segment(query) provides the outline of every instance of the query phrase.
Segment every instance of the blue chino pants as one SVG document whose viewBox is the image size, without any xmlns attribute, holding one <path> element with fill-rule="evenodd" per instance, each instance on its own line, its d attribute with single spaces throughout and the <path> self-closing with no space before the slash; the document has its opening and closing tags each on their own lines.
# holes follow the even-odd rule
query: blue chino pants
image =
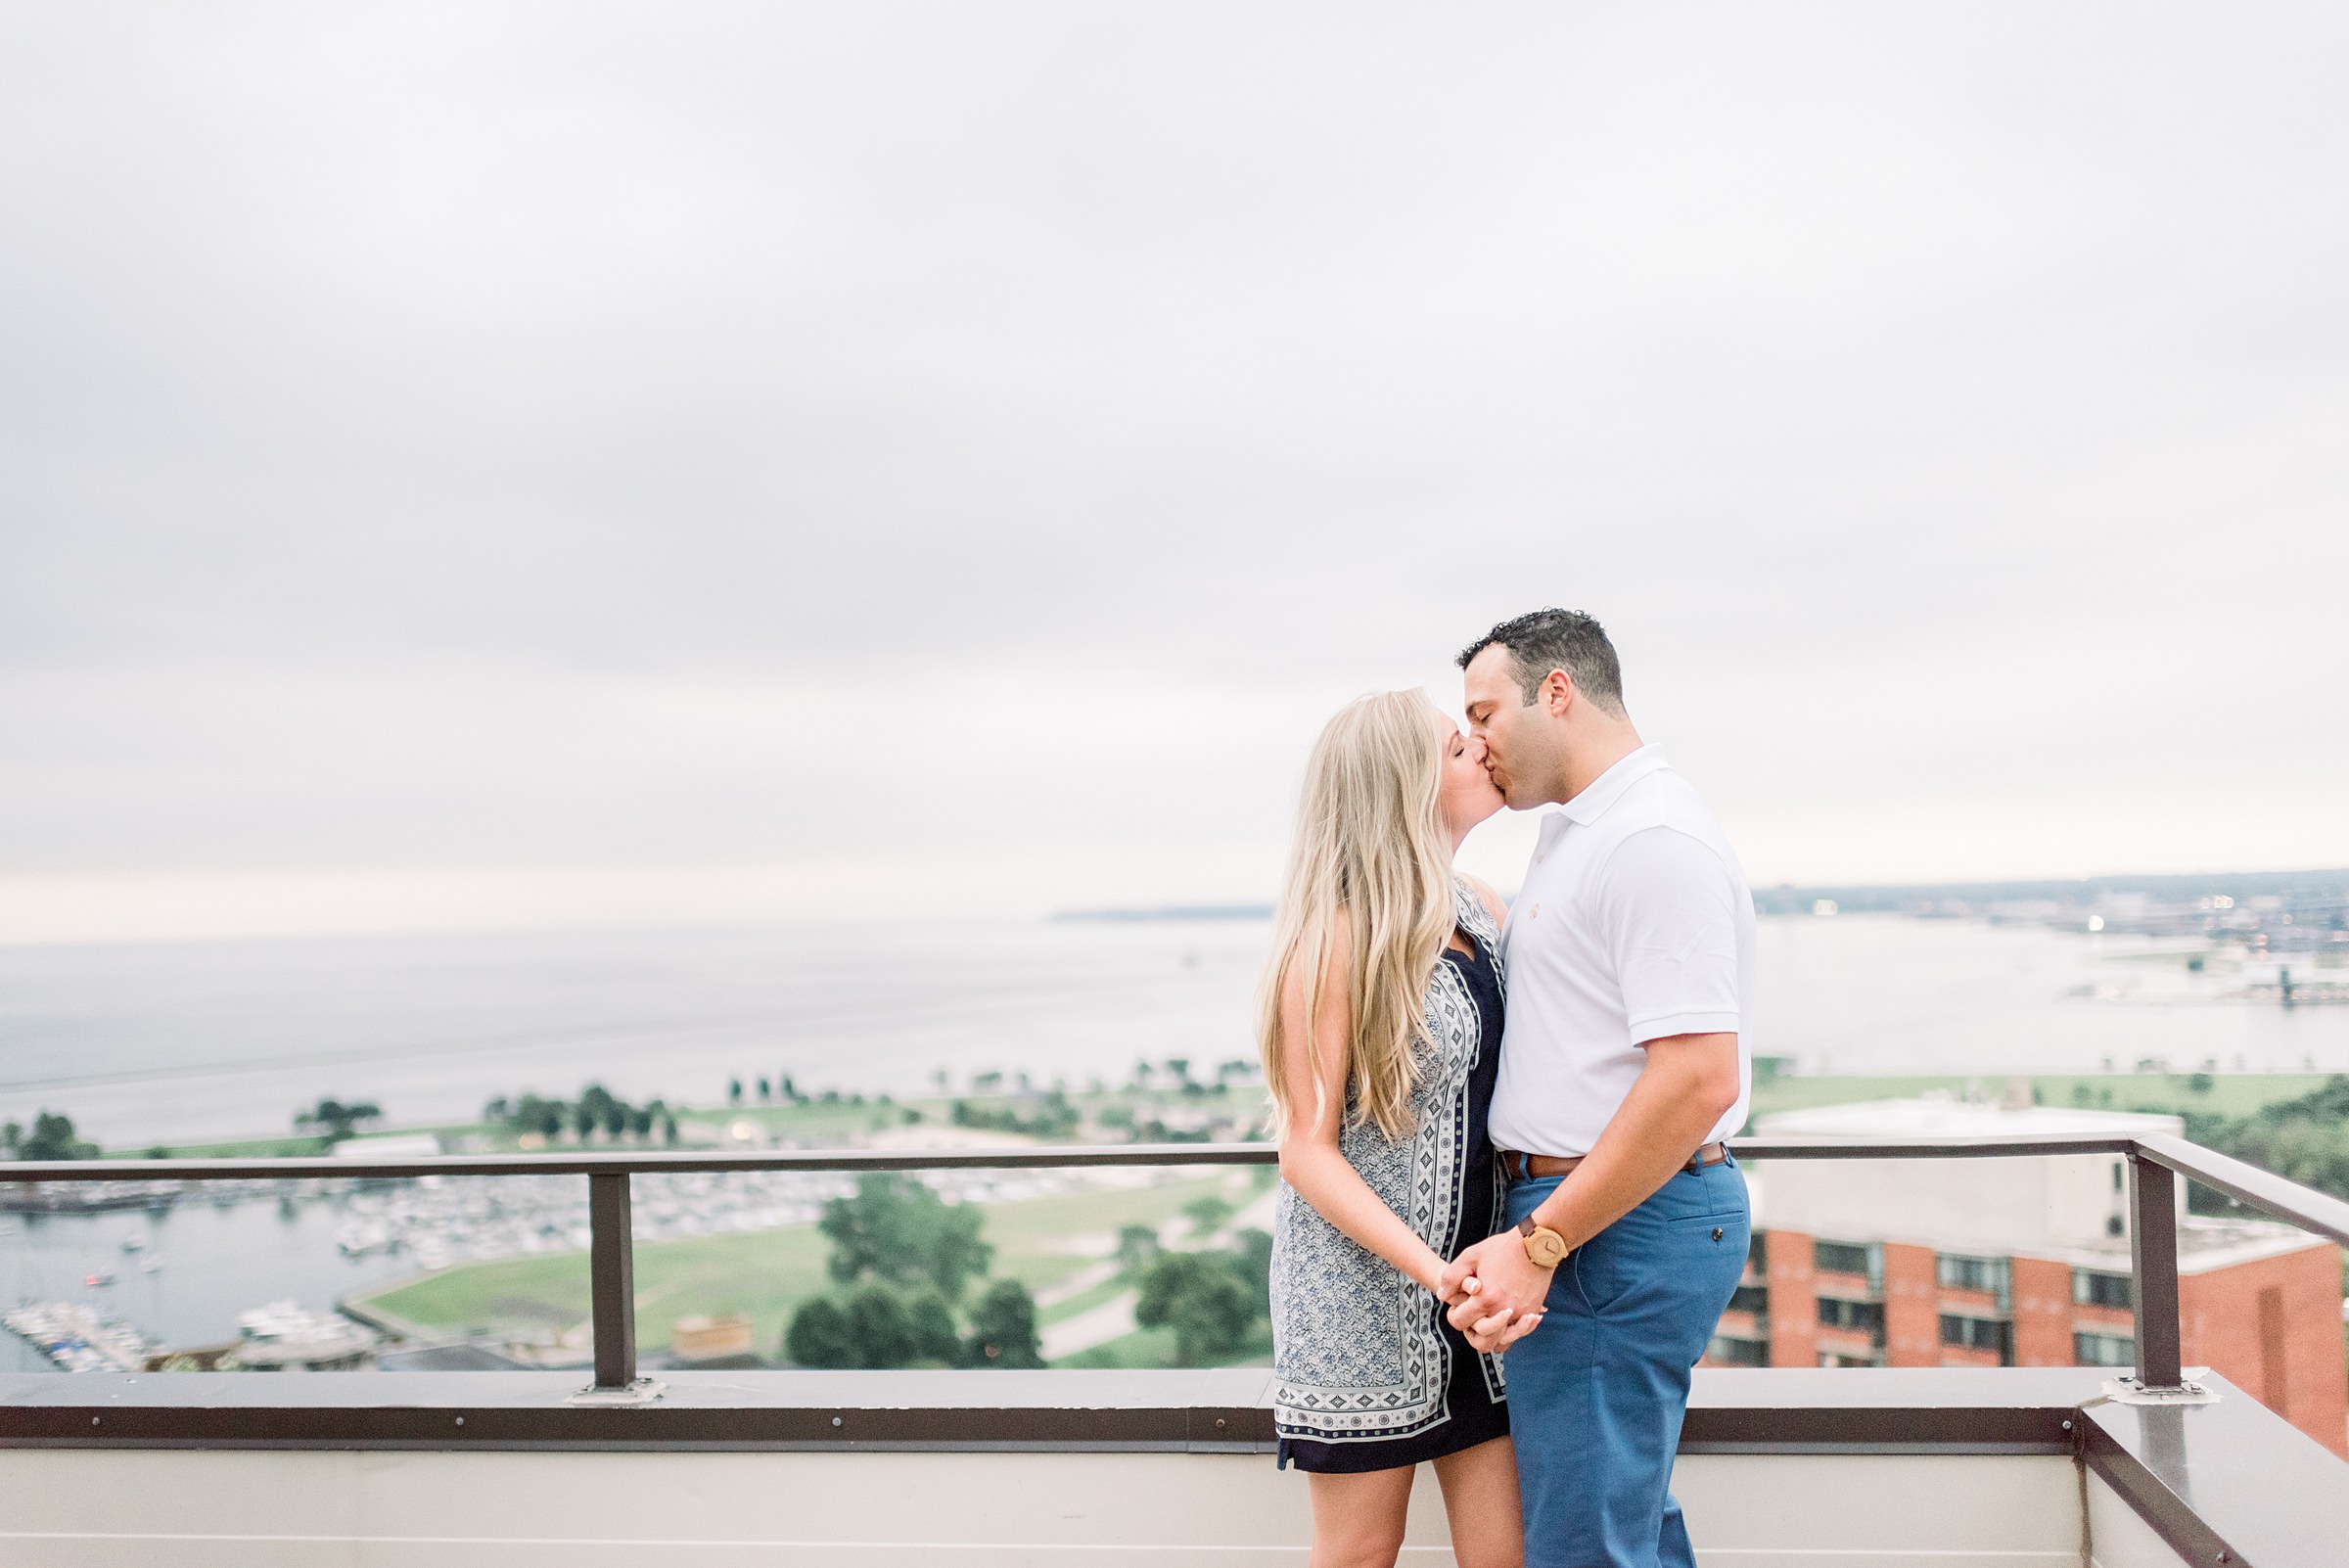
<svg viewBox="0 0 2349 1568">
<path fill-rule="evenodd" d="M 1694 1568 L 1693 1552 L 1670 1482 L 1693 1370 L 1735 1288 L 1747 1258 L 1750 1221 L 1745 1185 L 1732 1158 L 1697 1172 L 1677 1173 L 1658 1192 L 1573 1253 L 1555 1272 L 1543 1324 L 1508 1350 L 1505 1364 L 1509 1409 L 1524 1507 L 1527 1568 Z M 1506 1194 L 1509 1221 L 1519 1222 L 1549 1195 L 1562 1177 L 1515 1181 Z"/>
</svg>

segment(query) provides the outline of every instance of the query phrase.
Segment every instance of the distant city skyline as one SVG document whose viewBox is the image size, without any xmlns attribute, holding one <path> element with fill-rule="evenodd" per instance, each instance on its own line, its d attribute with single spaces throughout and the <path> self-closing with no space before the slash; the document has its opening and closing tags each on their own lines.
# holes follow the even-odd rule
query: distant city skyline
<svg viewBox="0 0 2349 1568">
<path fill-rule="evenodd" d="M 2349 864 L 2349 726 L 2341 725 L 2340 584 L 2349 579 L 2348 16 L 2314 3 L 2221 15 L 2087 4 L 1911 11 L 1440 14 L 1272 6 L 1091 14 L 1038 4 L 783 9 L 417 6 L 390 14 L 232 5 L 10 9 L 0 33 L 0 942 L 1002 915 L 1270 897 L 1304 753 L 1326 715 L 1360 690 L 1418 684 L 1456 704 L 1451 653 L 1499 618 L 1549 602 L 1592 611 L 1618 638 L 1633 715 L 1720 812 L 1757 888 Z M 1465 863 L 1513 884 L 1534 827 L 1516 815 L 1479 830 Z"/>
</svg>

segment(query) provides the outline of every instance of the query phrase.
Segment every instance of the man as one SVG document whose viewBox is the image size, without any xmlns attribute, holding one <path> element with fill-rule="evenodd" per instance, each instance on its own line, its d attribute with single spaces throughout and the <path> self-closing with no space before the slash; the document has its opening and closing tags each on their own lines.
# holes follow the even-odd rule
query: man
<svg viewBox="0 0 2349 1568">
<path fill-rule="evenodd" d="M 1490 1127 L 1506 1184 L 1509 1228 L 1462 1253 L 1443 1280 L 1453 1322 L 1488 1347 L 1478 1329 L 1544 1311 L 1541 1325 L 1508 1351 L 1506 1368 L 1530 1568 L 1694 1568 L 1691 1545 L 1669 1484 L 1693 1368 L 1743 1272 L 1750 1225 L 1743 1180 L 1721 1141 L 1742 1126 L 1750 1087 L 1748 1041 L 1756 932 L 1751 895 L 1732 852 L 1696 793 L 1635 730 L 1623 704 L 1618 657 L 1599 623 L 1586 615 L 1545 609 L 1502 623 L 1462 653 L 1467 715 L 1509 807 L 1553 804 L 1501 940 L 1508 978 L 1507 1017 Z"/>
</svg>

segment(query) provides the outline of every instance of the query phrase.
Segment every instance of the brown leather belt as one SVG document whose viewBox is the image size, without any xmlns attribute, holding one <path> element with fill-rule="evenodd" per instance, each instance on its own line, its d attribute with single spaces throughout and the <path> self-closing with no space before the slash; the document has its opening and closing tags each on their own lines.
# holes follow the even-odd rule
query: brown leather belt
<svg viewBox="0 0 2349 1568">
<path fill-rule="evenodd" d="M 1496 1149 L 1498 1167 L 1504 1181 L 1560 1176 L 1571 1174 L 1587 1156 L 1558 1157 L 1504 1149 Z M 1694 1174 L 1707 1167 L 1721 1163 L 1728 1156 L 1726 1146 L 1719 1142 L 1710 1142 L 1699 1147 L 1681 1170 Z"/>
</svg>

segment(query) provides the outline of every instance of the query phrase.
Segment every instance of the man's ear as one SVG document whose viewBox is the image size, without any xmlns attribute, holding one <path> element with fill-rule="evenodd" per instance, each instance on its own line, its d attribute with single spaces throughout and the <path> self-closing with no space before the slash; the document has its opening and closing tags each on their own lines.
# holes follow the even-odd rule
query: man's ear
<svg viewBox="0 0 2349 1568">
<path fill-rule="evenodd" d="M 1544 679 L 1542 690 L 1544 708 L 1552 718 L 1564 718 L 1577 696 L 1570 674 L 1561 669 L 1552 669 Z"/>
</svg>

